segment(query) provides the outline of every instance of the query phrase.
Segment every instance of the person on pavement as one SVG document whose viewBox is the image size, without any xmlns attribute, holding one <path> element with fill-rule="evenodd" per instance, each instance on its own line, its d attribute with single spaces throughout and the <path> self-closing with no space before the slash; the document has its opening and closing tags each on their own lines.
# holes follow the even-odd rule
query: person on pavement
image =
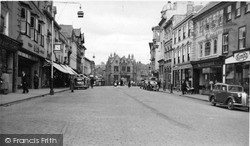
<svg viewBox="0 0 250 146">
<path fill-rule="evenodd" d="M 187 89 L 187 85 L 185 80 L 184 80 L 181 86 L 182 94 L 183 95 L 186 93 Z"/>
<path fill-rule="evenodd" d="M 70 81 L 70 88 L 71 92 L 74 92 L 74 87 L 75 81 L 74 83 L 75 79 L 74 81 L 74 76 L 71 76 Z"/>
<path fill-rule="evenodd" d="M 27 76 L 23 70 L 22 72 L 22 81 L 23 93 L 28 93 L 29 91 L 27 85 Z"/>
<path fill-rule="evenodd" d="M 38 74 L 36 70 L 35 73 L 33 80 L 34 84 L 34 88 L 37 89 L 38 89 L 38 87 L 39 79 Z"/>
<path fill-rule="evenodd" d="M 131 85 L 131 81 L 128 81 L 128 86 L 130 89 Z"/>
<path fill-rule="evenodd" d="M 94 85 L 94 80 L 95 82 L 94 77 L 91 77 L 90 81 L 91 87 L 92 89 Z"/>
</svg>

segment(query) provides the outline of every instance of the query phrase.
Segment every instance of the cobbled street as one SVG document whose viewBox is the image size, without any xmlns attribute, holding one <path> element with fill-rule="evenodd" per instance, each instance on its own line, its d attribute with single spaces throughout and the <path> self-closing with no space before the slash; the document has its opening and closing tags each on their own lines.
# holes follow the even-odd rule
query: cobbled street
<svg viewBox="0 0 250 146">
<path fill-rule="evenodd" d="M 1 126 L 0 133 L 5 134 L 63 134 L 64 146 L 107 145 L 150 145 L 154 146 L 159 145 L 179 145 L 192 146 L 196 145 L 213 146 L 225 145 L 230 146 L 249 146 L 249 113 L 241 110 L 233 110 L 231 111 L 224 107 L 217 107 L 211 106 L 209 102 L 201 101 L 189 98 L 161 92 L 146 91 L 135 87 L 130 88 L 126 87 L 106 87 L 96 87 L 85 90 L 75 90 L 74 94 L 69 91 L 56 94 L 52 96 L 47 96 L 21 103 L 12 105 L 8 107 L 1 107 L 0 118 Z"/>
</svg>

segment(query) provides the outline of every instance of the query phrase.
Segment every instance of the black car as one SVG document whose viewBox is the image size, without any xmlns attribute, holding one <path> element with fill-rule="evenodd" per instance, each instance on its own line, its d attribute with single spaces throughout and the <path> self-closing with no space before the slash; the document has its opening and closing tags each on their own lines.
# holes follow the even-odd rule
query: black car
<svg viewBox="0 0 250 146">
<path fill-rule="evenodd" d="M 214 88 L 212 91 L 210 97 L 209 95 L 209 100 L 211 103 L 211 104 L 215 106 L 216 104 L 223 105 L 227 105 L 228 109 L 232 110 L 233 109 L 236 107 L 242 107 L 248 110 L 249 110 L 249 95 L 246 94 L 248 93 L 245 93 L 242 86 L 238 85 L 233 85 L 222 83 L 216 83 Z"/>
</svg>

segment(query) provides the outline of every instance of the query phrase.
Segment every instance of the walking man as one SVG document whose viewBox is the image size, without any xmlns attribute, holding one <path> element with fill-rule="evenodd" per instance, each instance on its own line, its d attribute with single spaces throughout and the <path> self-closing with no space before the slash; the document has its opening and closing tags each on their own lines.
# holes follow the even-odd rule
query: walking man
<svg viewBox="0 0 250 146">
<path fill-rule="evenodd" d="M 22 72 L 22 81 L 23 93 L 27 93 L 26 92 L 28 93 L 29 91 L 27 87 L 27 76 L 23 70 Z"/>
<path fill-rule="evenodd" d="M 74 92 L 74 83 L 75 85 L 74 80 L 74 76 L 72 75 L 70 79 L 70 88 L 71 92 Z"/>
<path fill-rule="evenodd" d="M 33 80 L 34 84 L 34 88 L 37 89 L 38 89 L 39 78 L 36 70 L 35 72 L 34 79 Z"/>
</svg>

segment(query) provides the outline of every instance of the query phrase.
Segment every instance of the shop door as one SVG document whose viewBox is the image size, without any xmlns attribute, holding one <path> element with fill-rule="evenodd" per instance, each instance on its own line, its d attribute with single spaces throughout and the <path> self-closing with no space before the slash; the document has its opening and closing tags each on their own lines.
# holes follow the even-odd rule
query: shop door
<svg viewBox="0 0 250 146">
<path fill-rule="evenodd" d="M 193 72 L 193 85 L 195 92 L 195 93 L 199 93 L 200 86 L 199 85 L 200 71 L 199 69 L 194 69 Z"/>
<path fill-rule="evenodd" d="M 24 58 L 20 56 L 19 55 L 18 62 L 18 71 L 19 83 L 21 83 L 22 71 L 24 71 L 26 73 L 27 77 L 28 81 L 27 79 L 28 88 L 31 88 L 32 84 L 32 75 L 33 77 L 32 71 L 32 67 L 35 62 L 31 60 Z"/>
</svg>

